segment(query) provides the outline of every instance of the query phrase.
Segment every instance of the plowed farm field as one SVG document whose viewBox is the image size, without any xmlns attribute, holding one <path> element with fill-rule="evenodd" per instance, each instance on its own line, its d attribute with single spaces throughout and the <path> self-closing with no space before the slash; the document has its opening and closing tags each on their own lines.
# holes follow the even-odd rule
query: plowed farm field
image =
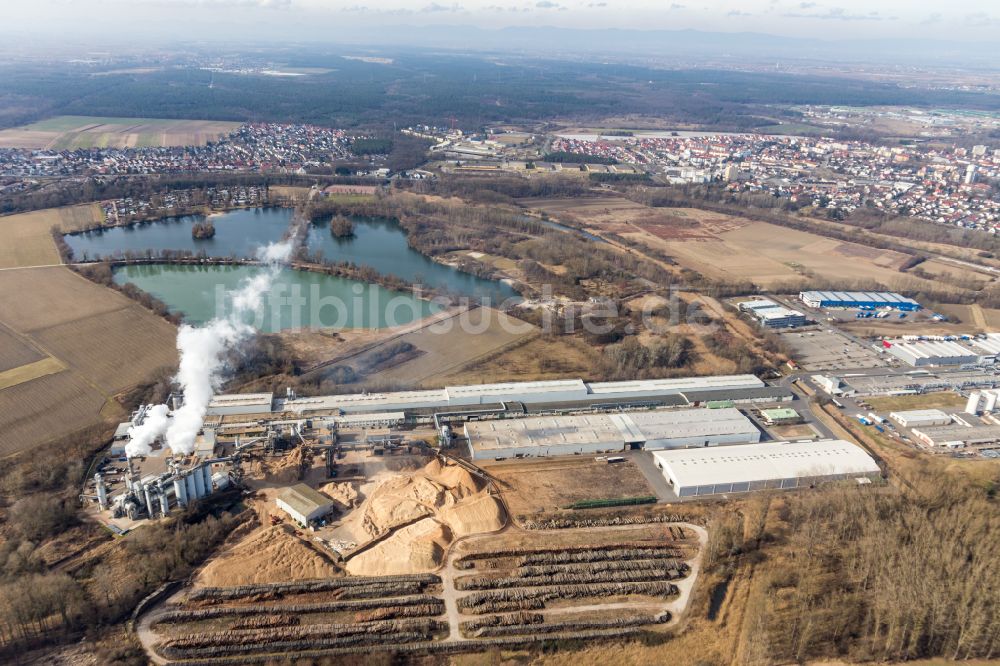
<svg viewBox="0 0 1000 666">
<path fill-rule="evenodd" d="M 4 238 L 0 246 L 0 269 L 8 268 L 59 264 L 60 258 L 51 236 L 51 228 L 56 227 L 65 233 L 88 228 L 103 221 L 103 212 L 98 204 L 89 204 L 76 206 L 41 210 L 28 213 L 0 217 L 0 237 Z"/>
<path fill-rule="evenodd" d="M 159 367 L 176 365 L 175 327 L 118 293 L 91 282 L 62 266 L 0 270 L 0 368 L 7 379 L 0 387 L 0 455 L 14 453 L 69 434 L 107 418 L 116 419 L 126 416 L 113 397 L 150 377 Z"/>
</svg>

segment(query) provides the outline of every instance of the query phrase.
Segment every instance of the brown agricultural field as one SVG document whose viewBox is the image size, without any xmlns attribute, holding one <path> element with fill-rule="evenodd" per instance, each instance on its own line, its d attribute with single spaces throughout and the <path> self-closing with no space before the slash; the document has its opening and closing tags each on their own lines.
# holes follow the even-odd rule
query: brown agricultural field
<svg viewBox="0 0 1000 666">
<path fill-rule="evenodd" d="M 43 442 L 64 436 L 96 422 L 107 398 L 94 388 L 82 377 L 72 372 L 61 372 L 32 380 L 0 391 L 0 456 L 31 448 Z"/>
<path fill-rule="evenodd" d="M 41 360 L 25 364 L 0 373 L 0 391 L 31 381 L 38 378 L 61 372 L 67 368 L 62 362 L 53 357 L 46 357 Z"/>
<path fill-rule="evenodd" d="M 109 313 L 132 305 L 132 301 L 120 294 L 94 284 L 64 267 L 55 267 L 0 271 L 0 321 L 15 331 L 28 334 L 61 324 L 81 320 L 96 314 Z"/>
<path fill-rule="evenodd" d="M 42 360 L 45 356 L 36 349 L 31 343 L 17 335 L 5 326 L 0 325 L 0 373 L 15 368 Z"/>
<path fill-rule="evenodd" d="M 50 327 L 36 332 L 34 336 L 43 347 L 58 358 L 65 359 L 69 365 L 91 381 L 103 392 L 111 394 L 144 381 L 152 370 L 176 364 L 177 358 L 174 342 L 176 329 L 164 319 L 157 317 L 135 304 L 128 304 L 121 309 Z M 127 363 L 109 362 L 109 349 L 115 358 L 130 359 Z M 97 345 L 81 344 L 81 340 L 103 342 Z"/>
<path fill-rule="evenodd" d="M 61 437 L 107 418 L 122 418 L 123 412 L 111 398 L 148 378 L 159 368 L 176 364 L 175 333 L 173 326 L 115 291 L 96 285 L 64 267 L 0 270 L 0 334 L 23 345 L 18 358 L 27 362 L 9 371 L 17 374 L 18 383 L 0 390 L 0 453 L 7 454 Z M 48 357 L 46 366 L 31 365 L 22 348 L 31 347 Z"/>
<path fill-rule="evenodd" d="M 51 237 L 51 230 L 54 226 L 65 232 L 80 230 L 103 222 L 103 212 L 98 204 L 87 204 L 76 206 L 42 210 L 8 216 L 0 217 L 0 235 L 5 240 L 0 246 L 0 269 L 7 268 L 50 265 L 60 263 L 60 258 Z"/>
</svg>

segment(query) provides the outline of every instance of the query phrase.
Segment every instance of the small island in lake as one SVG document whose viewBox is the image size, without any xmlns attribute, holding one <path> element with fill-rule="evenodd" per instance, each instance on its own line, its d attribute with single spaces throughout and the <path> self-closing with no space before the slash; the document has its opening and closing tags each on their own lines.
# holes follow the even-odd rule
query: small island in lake
<svg viewBox="0 0 1000 666">
<path fill-rule="evenodd" d="M 214 224 L 210 221 L 206 220 L 207 221 L 195 223 L 192 228 L 192 238 L 197 240 L 214 238 L 216 231 Z"/>
<path fill-rule="evenodd" d="M 331 219 L 330 226 L 331 234 L 336 238 L 346 238 L 354 236 L 354 224 L 352 220 L 343 216 L 336 216 Z"/>
</svg>

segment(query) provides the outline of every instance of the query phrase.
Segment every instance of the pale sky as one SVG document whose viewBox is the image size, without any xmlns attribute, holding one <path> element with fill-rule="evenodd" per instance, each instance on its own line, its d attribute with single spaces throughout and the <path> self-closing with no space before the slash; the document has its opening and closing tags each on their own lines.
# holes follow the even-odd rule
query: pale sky
<svg viewBox="0 0 1000 666">
<path fill-rule="evenodd" d="M 950 0 L 944 3 L 915 0 L 456 0 L 0 0 L 1 29 L 52 37 L 71 32 L 98 34 L 104 31 L 133 30 L 137 33 L 165 32 L 181 40 L 187 34 L 203 38 L 205 30 L 214 26 L 227 38 L 243 33 L 248 37 L 265 27 L 278 39 L 296 37 L 296 33 L 313 38 L 327 30 L 332 35 L 360 27 L 384 25 L 471 25 L 489 28 L 512 26 L 548 26 L 577 28 L 690 29 L 724 32 L 758 32 L 789 36 L 833 39 L 870 38 L 933 38 L 949 40 L 996 40 L 1000 30 L 1000 3 L 995 0 Z"/>
</svg>

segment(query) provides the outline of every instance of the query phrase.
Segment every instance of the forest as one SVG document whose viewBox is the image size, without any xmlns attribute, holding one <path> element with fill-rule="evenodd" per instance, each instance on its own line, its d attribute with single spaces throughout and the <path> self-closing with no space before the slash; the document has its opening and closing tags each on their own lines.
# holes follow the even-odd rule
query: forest
<svg viewBox="0 0 1000 666">
<path fill-rule="evenodd" d="M 465 129 L 478 129 L 488 123 L 549 120 L 556 118 L 596 118 L 624 114 L 644 114 L 721 129 L 744 129 L 773 124 L 778 104 L 807 104 L 952 106 L 991 110 L 1000 109 L 1000 97 L 972 92 L 923 90 L 876 82 L 827 77 L 701 70 L 675 70 L 619 64 L 598 64 L 538 58 L 519 58 L 500 64 L 490 57 L 409 50 L 390 54 L 393 62 L 376 64 L 295 48 L 257 54 L 263 60 L 269 56 L 324 71 L 307 77 L 273 77 L 206 71 L 185 59 L 140 73 L 107 70 L 107 66 L 83 63 L 45 62 L 0 66 L 0 127 L 10 127 L 53 115 L 116 116 L 248 121 L 303 122 L 339 127 L 391 128 L 423 123 L 442 127 L 452 122 Z"/>
<path fill-rule="evenodd" d="M 895 662 L 934 657 L 955 660 L 995 658 L 1000 650 L 1000 617 L 996 614 L 1000 588 L 1000 573 L 994 563 L 1000 532 L 1000 512 L 996 512 L 995 482 L 985 487 L 935 465 L 914 474 L 902 488 L 864 488 L 844 486 L 777 497 L 760 496 L 746 501 L 740 511 L 718 519 L 712 538 L 711 565 L 718 573 L 736 578 L 741 567 L 753 572 L 747 597 L 737 650 L 740 663 L 760 665 L 835 659 Z"/>
</svg>

